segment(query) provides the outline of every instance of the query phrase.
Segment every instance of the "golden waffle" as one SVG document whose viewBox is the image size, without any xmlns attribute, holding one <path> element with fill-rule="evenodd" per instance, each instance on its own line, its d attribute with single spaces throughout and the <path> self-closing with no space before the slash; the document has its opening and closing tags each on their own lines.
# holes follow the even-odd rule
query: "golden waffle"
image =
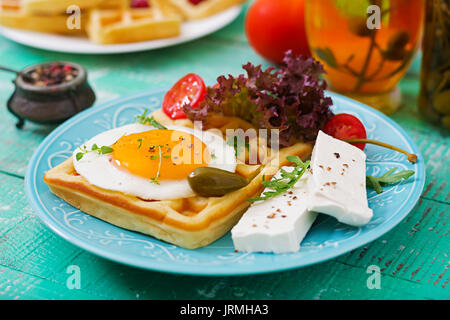
<svg viewBox="0 0 450 320">
<path fill-rule="evenodd" d="M 247 0 L 205 0 L 195 5 L 187 0 L 167 0 L 167 2 L 172 4 L 173 7 L 177 9 L 184 18 L 188 20 L 193 20 L 205 18 L 218 13 L 227 9 L 233 6 L 244 3 Z"/>
<path fill-rule="evenodd" d="M 67 34 L 75 34 L 84 32 L 84 13 L 81 17 L 81 29 L 69 29 L 67 26 L 68 15 L 64 13 L 56 15 L 30 15 L 21 4 L 21 0 L 0 0 L 0 25 L 8 27 L 41 32 Z"/>
<path fill-rule="evenodd" d="M 132 0 L 103 0 L 97 7 L 97 8 L 102 9 L 118 9 L 122 8 L 122 9 L 131 7 L 130 6 L 130 1 Z"/>
<path fill-rule="evenodd" d="M 23 10 L 27 13 L 31 15 L 57 15 L 65 13 L 69 7 L 74 5 L 83 10 L 91 8 L 96 7 L 106 0 L 22 0 L 22 4 Z"/>
<path fill-rule="evenodd" d="M 94 9 L 90 12 L 87 30 L 89 38 L 94 42 L 101 44 L 111 44 L 135 42 L 174 37 L 179 35 L 181 31 L 181 20 L 176 13 L 166 9 L 162 10 L 160 4 L 160 0 L 152 0 L 149 8 L 129 8 L 120 10 L 100 9 Z"/>
<path fill-rule="evenodd" d="M 278 171 L 278 167 L 270 163 L 263 165 L 260 172 L 256 175 L 246 187 L 220 197 L 194 197 L 179 199 L 159 201 L 153 201 L 143 200 L 137 197 L 114 191 L 104 190 L 88 183 L 86 179 L 76 173 L 71 158 L 50 170 L 44 175 L 44 180 L 49 186 L 52 192 L 73 206 L 93 216 L 123 228 L 149 235 L 184 248 L 193 249 L 206 246 L 224 235 L 236 224 L 250 204 L 246 199 L 259 195 L 263 191 L 262 180 L 263 175 L 270 177 Z M 280 150 L 280 165 L 286 165 L 286 155 L 298 155 L 304 159 L 309 157 L 312 149 L 311 144 L 298 143 L 290 147 Z M 193 127 L 189 120 L 171 120 L 160 112 L 154 114 L 156 119 L 165 125 L 184 125 Z M 244 177 L 252 177 L 257 171 L 259 165 L 252 165 L 238 164 L 236 171 Z M 224 130 L 229 127 L 222 122 L 220 129 Z M 232 120 L 232 127 L 241 122 Z"/>
</svg>

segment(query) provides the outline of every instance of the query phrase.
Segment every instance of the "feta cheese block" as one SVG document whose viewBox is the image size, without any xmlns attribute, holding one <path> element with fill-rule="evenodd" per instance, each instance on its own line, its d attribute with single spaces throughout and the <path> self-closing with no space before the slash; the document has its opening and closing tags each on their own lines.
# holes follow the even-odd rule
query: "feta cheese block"
<svg viewBox="0 0 450 320">
<path fill-rule="evenodd" d="M 299 250 L 300 244 L 316 218 L 317 214 L 308 210 L 307 197 L 308 199 L 307 182 L 310 171 L 306 171 L 298 182 L 287 192 L 266 200 L 253 203 L 237 224 L 231 231 L 233 243 L 236 250 L 247 252 L 268 252 L 281 253 L 294 252 Z M 294 167 L 283 167 L 286 171 L 291 172 Z M 274 177 L 280 178 L 279 173 Z"/>
<path fill-rule="evenodd" d="M 312 176 L 308 179 L 309 203 L 309 209 L 315 211 L 333 216 L 340 222 L 354 226 L 361 226 L 368 223 L 374 214 L 368 206 L 366 187 L 366 155 L 362 150 L 350 144 L 332 137 L 320 131 L 317 138 L 311 157 L 311 162 Z"/>
</svg>

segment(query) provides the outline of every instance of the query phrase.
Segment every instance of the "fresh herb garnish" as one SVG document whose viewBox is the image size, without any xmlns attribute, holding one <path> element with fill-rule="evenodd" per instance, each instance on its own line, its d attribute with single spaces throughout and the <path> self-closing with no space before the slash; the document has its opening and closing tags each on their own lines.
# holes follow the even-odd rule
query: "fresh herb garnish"
<svg viewBox="0 0 450 320">
<path fill-rule="evenodd" d="M 235 148 L 235 156 L 237 157 L 243 152 L 245 151 L 243 149 L 244 145 L 247 150 L 248 153 L 250 149 L 250 145 L 249 142 L 244 139 L 246 138 L 239 135 L 233 135 L 226 140 L 226 144 Z"/>
<path fill-rule="evenodd" d="M 367 187 L 369 187 L 373 189 L 379 194 L 383 192 L 383 186 L 387 185 L 391 185 L 396 183 L 403 179 L 405 180 L 412 176 L 415 172 L 412 170 L 403 170 L 393 174 L 397 169 L 396 167 L 384 173 L 381 177 L 367 176 L 366 179 L 366 183 Z"/>
<path fill-rule="evenodd" d="M 262 183 L 264 187 L 268 188 L 274 191 L 265 191 L 260 197 L 247 199 L 247 201 L 252 202 L 260 201 L 269 199 L 277 196 L 284 193 L 288 190 L 294 187 L 294 186 L 299 180 L 308 168 L 310 164 L 310 161 L 303 162 L 298 156 L 288 156 L 286 159 L 291 162 L 295 163 L 296 167 L 290 172 L 283 169 L 280 169 L 281 178 L 269 180 L 265 180 L 265 176 L 264 175 Z"/>
<path fill-rule="evenodd" d="M 112 147 L 106 146 L 98 147 L 97 144 L 93 144 L 91 148 L 91 150 L 88 150 L 86 146 L 80 147 L 81 151 L 76 154 L 76 160 L 78 161 L 82 159 L 84 155 L 90 152 L 94 152 L 96 151 L 101 155 L 103 155 L 111 153 L 114 151 Z"/>
<path fill-rule="evenodd" d="M 150 179 L 151 182 L 158 185 L 160 184 L 158 180 L 158 179 L 160 176 L 159 174 L 158 176 Z"/>
<path fill-rule="evenodd" d="M 162 153 L 161 146 L 162 145 L 158 146 L 159 152 L 159 163 L 158 170 L 156 176 L 153 178 L 151 178 L 151 182 L 159 185 L 159 183 L 158 179 L 160 176 L 161 163 L 162 159 Z M 151 156 L 154 157 L 158 157 L 158 156 Z"/>
<path fill-rule="evenodd" d="M 137 122 L 141 124 L 148 125 L 148 124 L 158 129 L 166 129 L 168 128 L 164 126 L 156 120 L 155 120 L 153 116 L 149 117 L 147 115 L 148 111 L 149 110 L 145 109 L 142 115 L 141 115 L 135 117 Z"/>
<path fill-rule="evenodd" d="M 138 149 L 140 149 L 142 145 L 143 139 L 142 140 L 141 138 L 137 140 L 139 143 Z"/>
</svg>

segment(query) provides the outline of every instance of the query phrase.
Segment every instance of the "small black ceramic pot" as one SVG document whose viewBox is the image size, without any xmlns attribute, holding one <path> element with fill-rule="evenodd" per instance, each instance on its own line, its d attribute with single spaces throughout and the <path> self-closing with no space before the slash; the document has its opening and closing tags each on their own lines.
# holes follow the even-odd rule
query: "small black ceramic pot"
<svg viewBox="0 0 450 320">
<path fill-rule="evenodd" d="M 28 67 L 21 72 L 13 82 L 15 85 L 15 91 L 8 101 L 8 110 L 18 118 L 17 127 L 22 128 L 25 120 L 42 124 L 51 124 L 60 123 L 81 111 L 91 106 L 95 101 L 95 94 L 87 81 L 87 72 L 83 67 L 77 64 L 69 62 L 50 62 Z M 55 64 L 67 65 L 79 71 L 72 80 L 58 84 L 45 87 L 37 86 L 28 81 L 24 78 L 31 73 L 38 67 Z"/>
</svg>

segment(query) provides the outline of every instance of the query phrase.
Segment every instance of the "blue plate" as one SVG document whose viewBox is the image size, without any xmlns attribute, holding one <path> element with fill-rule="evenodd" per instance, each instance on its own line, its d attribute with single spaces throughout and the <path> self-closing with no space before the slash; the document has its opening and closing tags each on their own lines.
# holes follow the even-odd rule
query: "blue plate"
<svg viewBox="0 0 450 320">
<path fill-rule="evenodd" d="M 229 233 L 209 246 L 194 250 L 183 249 L 147 236 L 117 227 L 79 211 L 51 193 L 43 179 L 44 173 L 69 157 L 75 148 L 100 132 L 133 122 L 135 115 L 140 114 L 146 108 L 152 110 L 159 109 L 164 92 L 160 92 L 143 93 L 123 98 L 91 108 L 70 119 L 56 129 L 43 141 L 34 154 L 27 169 L 25 184 L 26 193 L 35 213 L 56 233 L 73 244 L 93 253 L 108 259 L 133 266 L 147 269 L 181 274 L 200 275 L 240 275 L 273 272 L 296 268 L 325 261 L 343 254 L 376 239 L 397 225 L 412 209 L 418 200 L 423 189 L 425 178 L 425 170 L 423 160 L 416 145 L 398 125 L 387 117 L 365 105 L 333 93 L 328 93 L 334 101 L 334 111 L 338 113 L 345 112 L 357 116 L 365 125 L 369 138 L 380 140 L 402 148 L 418 155 L 418 162 L 414 164 L 409 163 L 404 155 L 393 151 L 372 145 L 366 145 L 367 161 L 367 174 L 378 175 L 394 167 L 415 170 L 416 175 L 407 182 L 386 188 L 383 193 L 378 195 L 373 190 L 368 190 L 369 206 L 374 210 L 374 216 L 369 224 L 361 228 L 352 227 L 339 223 L 333 218 L 322 215 L 318 218 L 302 243 L 300 251 L 289 254 L 235 253 Z"/>
</svg>

